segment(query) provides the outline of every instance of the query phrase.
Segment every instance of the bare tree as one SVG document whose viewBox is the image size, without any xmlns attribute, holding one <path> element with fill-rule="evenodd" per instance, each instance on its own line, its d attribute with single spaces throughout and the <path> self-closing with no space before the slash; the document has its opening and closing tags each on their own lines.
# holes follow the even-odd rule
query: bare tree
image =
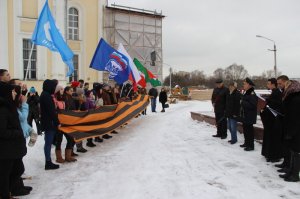
<svg viewBox="0 0 300 199">
<path fill-rule="evenodd" d="M 265 79 L 275 78 L 275 71 L 273 70 L 266 70 L 268 71 L 264 71 L 261 76 L 267 78 Z M 277 77 L 278 76 L 282 75 L 282 73 L 278 71 L 277 73 Z"/>
<path fill-rule="evenodd" d="M 216 69 L 213 73 L 215 79 L 225 79 L 225 70 L 221 68 L 217 68 L 219 69 Z"/>
<path fill-rule="evenodd" d="M 248 76 L 249 76 L 248 72 L 244 67 L 243 65 L 238 65 L 235 63 L 229 66 L 225 69 L 225 78 L 228 80 L 233 80 L 235 81 L 244 79 Z"/>
</svg>

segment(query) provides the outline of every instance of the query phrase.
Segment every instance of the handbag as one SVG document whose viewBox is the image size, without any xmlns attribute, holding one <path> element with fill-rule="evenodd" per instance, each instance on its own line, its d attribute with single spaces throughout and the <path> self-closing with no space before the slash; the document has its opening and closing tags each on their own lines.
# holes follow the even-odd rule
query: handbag
<svg viewBox="0 0 300 199">
<path fill-rule="evenodd" d="M 164 108 L 169 108 L 169 104 L 164 104 Z"/>
</svg>

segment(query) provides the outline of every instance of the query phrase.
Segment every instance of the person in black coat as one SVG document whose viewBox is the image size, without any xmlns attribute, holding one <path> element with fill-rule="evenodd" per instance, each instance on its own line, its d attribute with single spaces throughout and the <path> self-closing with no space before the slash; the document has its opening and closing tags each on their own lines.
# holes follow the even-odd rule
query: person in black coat
<svg viewBox="0 0 300 199">
<path fill-rule="evenodd" d="M 35 121 L 37 129 L 37 133 L 40 135 L 41 135 L 40 118 L 40 111 L 39 100 L 39 96 L 34 87 L 31 87 L 27 95 L 27 103 L 29 106 L 28 123 L 32 128 L 32 124 L 33 120 Z"/>
<path fill-rule="evenodd" d="M 158 94 L 158 92 L 156 88 L 154 87 L 153 87 L 149 90 L 148 94 L 150 98 L 151 104 L 151 108 L 152 112 L 156 112 L 156 102 Z"/>
<path fill-rule="evenodd" d="M 160 112 L 165 112 L 165 105 L 167 101 L 167 94 L 164 88 L 162 88 L 160 93 L 159 96 L 159 101 L 162 105 L 162 111 Z"/>
<path fill-rule="evenodd" d="M 283 156 L 282 152 L 282 148 L 281 137 L 282 137 L 281 124 L 279 117 L 276 117 L 271 111 L 271 109 L 276 110 L 274 111 L 280 112 L 282 101 L 282 95 L 281 91 L 277 88 L 277 80 L 274 78 L 270 78 L 272 79 L 268 79 L 268 81 L 267 85 L 268 89 L 272 91 L 271 95 L 266 99 L 266 105 L 264 109 L 263 108 L 260 114 L 261 118 L 264 128 L 263 142 L 262 146 L 262 150 L 261 154 L 266 158 L 268 162 L 278 162 Z"/>
<path fill-rule="evenodd" d="M 217 134 L 215 135 L 212 136 L 214 137 L 219 137 L 222 139 L 226 139 L 227 137 L 227 124 L 225 112 L 226 106 L 226 97 L 228 92 L 229 92 L 228 88 L 225 87 L 222 80 L 217 80 L 216 83 L 216 87 L 213 91 L 212 98 L 211 97 L 212 104 L 214 108 L 216 124 L 217 128 Z"/>
<path fill-rule="evenodd" d="M 45 140 L 44 151 L 46 162 L 45 166 L 45 170 L 58 169 L 60 165 L 53 164 L 51 160 L 51 146 L 54 140 L 57 131 L 60 124 L 59 121 L 52 95 L 54 94 L 57 85 L 57 81 L 48 79 L 44 81 L 43 86 L 43 90 L 40 97 L 41 120 L 41 127 L 42 131 L 45 131 Z"/>
<path fill-rule="evenodd" d="M 240 110 L 240 106 L 241 94 L 237 89 L 237 83 L 235 82 L 231 82 L 229 85 L 229 91 L 231 91 L 227 93 L 226 100 L 226 111 L 225 111 L 228 123 L 227 124 L 229 130 L 231 134 L 231 140 L 228 141 L 229 143 L 234 144 L 237 142 L 237 119 L 239 115 Z"/>
<path fill-rule="evenodd" d="M 254 131 L 253 124 L 256 124 L 257 118 L 257 108 L 258 98 L 254 90 L 255 85 L 250 78 L 246 78 L 243 83 L 243 87 L 245 91 L 245 92 L 242 97 L 241 102 L 241 108 L 240 115 L 243 125 L 243 132 L 245 140 L 244 144 L 241 145 L 242 148 L 243 146 L 245 151 L 250 151 L 254 150 Z"/>
<path fill-rule="evenodd" d="M 296 81 L 291 80 L 286 82 L 285 90 L 283 96 L 283 124 L 283 136 L 291 151 L 290 169 L 288 173 L 281 176 L 285 181 L 294 182 L 299 181 L 300 163 L 300 124 L 299 120 L 300 110 L 300 83 Z"/>
<path fill-rule="evenodd" d="M 14 101 L 16 96 L 16 92 L 14 90 L 14 86 L 8 84 L 0 81 L 0 199 L 9 199 L 11 190 L 19 180 L 24 171 L 24 165 L 22 159 L 27 153 L 26 143 L 20 123 L 16 105 Z M 22 190 L 18 190 L 23 192 L 22 196 L 30 193 L 23 186 Z"/>
</svg>

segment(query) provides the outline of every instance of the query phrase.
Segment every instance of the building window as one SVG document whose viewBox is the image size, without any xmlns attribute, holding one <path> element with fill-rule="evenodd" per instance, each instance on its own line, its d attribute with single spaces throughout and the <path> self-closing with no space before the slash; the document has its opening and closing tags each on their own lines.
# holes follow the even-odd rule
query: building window
<svg viewBox="0 0 300 199">
<path fill-rule="evenodd" d="M 79 13 L 77 9 L 72 7 L 73 8 L 69 8 L 68 13 L 68 39 L 73 40 L 79 40 Z"/>
<path fill-rule="evenodd" d="M 30 58 L 30 53 L 33 43 L 32 44 L 31 39 L 23 39 L 23 69 L 24 79 L 26 78 L 27 68 L 28 66 L 28 69 L 27 79 L 31 79 L 33 80 L 37 78 L 37 63 L 37 49 L 35 44 L 32 52 L 31 59 Z M 30 59 L 31 63 L 31 66 L 29 63 L 29 68 L 28 65 L 29 59 Z"/>
<path fill-rule="evenodd" d="M 79 57 L 78 55 L 74 55 L 73 60 L 74 70 L 74 74 L 73 72 L 72 76 L 69 77 L 69 82 L 76 81 L 78 81 L 78 75 L 79 61 Z"/>
</svg>

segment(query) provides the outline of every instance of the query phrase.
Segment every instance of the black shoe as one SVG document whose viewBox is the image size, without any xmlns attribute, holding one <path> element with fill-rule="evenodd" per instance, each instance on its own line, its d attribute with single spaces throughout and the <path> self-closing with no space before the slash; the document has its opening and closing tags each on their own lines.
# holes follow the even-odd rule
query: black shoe
<svg viewBox="0 0 300 199">
<path fill-rule="evenodd" d="M 24 186 L 23 188 L 29 191 L 30 192 L 31 192 L 33 188 L 30 186 Z"/>
<path fill-rule="evenodd" d="M 109 139 L 113 137 L 107 134 L 106 134 L 101 137 L 104 139 Z"/>
<path fill-rule="evenodd" d="M 93 140 L 96 142 L 100 142 L 99 143 L 103 142 L 103 139 L 99 138 L 101 137 L 97 137 Z"/>
<path fill-rule="evenodd" d="M 165 112 L 165 110 L 160 111 L 163 112 Z"/>
<path fill-rule="evenodd" d="M 78 156 L 78 154 L 77 154 L 72 151 L 71 156 L 76 157 L 74 156 Z"/>
<path fill-rule="evenodd" d="M 290 175 L 290 173 L 286 173 L 284 174 L 280 174 L 279 176 L 280 178 L 284 178 L 284 179 L 289 177 Z"/>
<path fill-rule="evenodd" d="M 88 141 L 86 144 L 86 146 L 91 147 L 95 147 L 96 146 L 92 141 Z"/>
<path fill-rule="evenodd" d="M 226 136 L 221 136 L 221 139 L 226 139 L 228 137 Z"/>
<path fill-rule="evenodd" d="M 232 145 L 238 142 L 236 141 L 231 141 L 230 144 L 232 144 Z"/>
<path fill-rule="evenodd" d="M 270 159 L 271 164 L 272 163 L 275 163 L 280 161 L 280 159 Z"/>
<path fill-rule="evenodd" d="M 242 144 L 241 146 L 240 144 L 240 147 L 245 148 L 247 147 L 246 144 Z"/>
<path fill-rule="evenodd" d="M 118 134 L 118 132 L 114 130 L 110 133 L 117 134 Z"/>
<path fill-rule="evenodd" d="M 243 149 L 246 151 L 253 151 L 254 149 L 254 147 L 247 147 Z"/>
<path fill-rule="evenodd" d="M 23 187 L 15 191 L 13 191 L 11 192 L 11 196 L 23 196 L 31 194 L 30 193 L 30 191 L 26 189 Z"/>
<path fill-rule="evenodd" d="M 276 164 L 275 167 L 282 168 L 286 167 L 286 164 L 284 162 L 280 164 Z"/>
<path fill-rule="evenodd" d="M 87 151 L 85 148 L 81 147 L 82 148 L 77 148 L 77 152 L 84 153 L 88 152 Z"/>
<path fill-rule="evenodd" d="M 216 134 L 217 135 L 212 135 L 212 137 L 222 137 L 220 135 Z"/>
<path fill-rule="evenodd" d="M 231 143 L 231 140 L 228 140 L 229 143 Z"/>
<path fill-rule="evenodd" d="M 290 169 L 286 167 L 284 168 L 282 168 L 278 170 L 277 171 L 281 173 L 289 173 L 290 171 Z"/>
<path fill-rule="evenodd" d="M 53 163 L 50 161 L 46 161 L 45 168 L 45 170 L 54 170 L 59 168 L 59 165 L 57 165 Z"/>
</svg>

